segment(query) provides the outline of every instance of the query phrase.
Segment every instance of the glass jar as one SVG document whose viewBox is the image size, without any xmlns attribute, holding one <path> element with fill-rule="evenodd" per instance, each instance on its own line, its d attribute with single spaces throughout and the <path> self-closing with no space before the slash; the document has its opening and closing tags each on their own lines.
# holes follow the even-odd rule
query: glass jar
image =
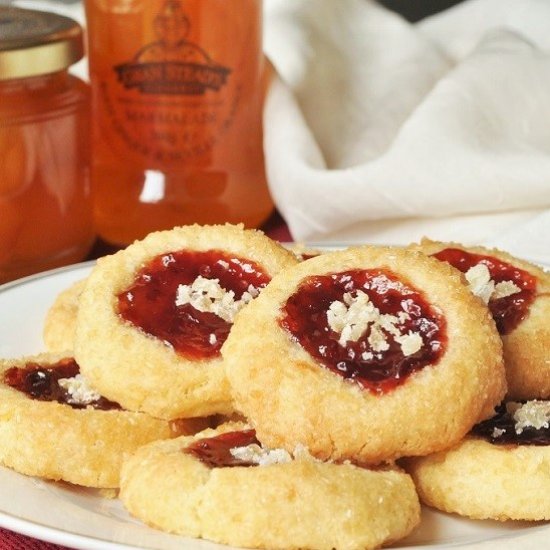
<svg viewBox="0 0 550 550">
<path fill-rule="evenodd" d="M 262 116 L 264 59 L 262 53 L 262 2 L 256 0 L 85 0 L 92 90 L 93 150 L 92 177 L 96 226 L 101 237 L 114 244 L 124 245 L 152 231 L 190 223 L 243 223 L 249 227 L 258 227 L 274 209 L 265 180 L 262 141 Z"/>
<path fill-rule="evenodd" d="M 94 239 L 89 178 L 89 90 L 86 84 L 68 73 L 67 68 L 83 56 L 82 31 L 78 24 L 70 19 L 52 14 L 9 7 L 0 7 L 0 283 L 43 270 L 78 261 L 84 258 Z"/>
</svg>

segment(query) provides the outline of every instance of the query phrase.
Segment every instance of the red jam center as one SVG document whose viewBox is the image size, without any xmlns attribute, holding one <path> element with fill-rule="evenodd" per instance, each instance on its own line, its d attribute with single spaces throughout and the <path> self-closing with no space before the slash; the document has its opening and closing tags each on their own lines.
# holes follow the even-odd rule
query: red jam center
<svg viewBox="0 0 550 550">
<path fill-rule="evenodd" d="M 493 281 L 497 283 L 507 281 L 511 281 L 520 288 L 520 292 L 501 298 L 490 300 L 488 305 L 500 334 L 505 335 L 513 331 L 528 314 L 529 308 L 535 299 L 536 293 L 537 279 L 533 275 L 510 264 L 489 256 L 475 254 L 453 248 L 447 248 L 433 255 L 437 259 L 448 263 L 465 274 L 469 269 L 481 263 L 486 265 Z"/>
<path fill-rule="evenodd" d="M 230 432 L 213 437 L 200 439 L 195 441 L 183 451 L 194 456 L 210 467 L 256 466 L 258 464 L 239 459 L 232 455 L 231 449 L 242 447 L 246 447 L 253 444 L 260 445 L 259 441 L 257 440 L 255 430 L 248 430 L 244 431 Z"/>
<path fill-rule="evenodd" d="M 327 275 L 310 277 L 302 282 L 296 293 L 287 300 L 280 323 L 310 355 L 335 374 L 354 381 L 364 388 L 377 393 L 387 392 L 404 383 L 412 373 L 437 362 L 443 354 L 446 340 L 446 326 L 444 318 L 427 302 L 422 293 L 402 281 L 394 274 L 386 270 L 355 270 Z M 406 315 L 406 320 L 397 324 L 400 334 L 416 333 L 422 337 L 422 346 L 407 356 L 393 334 L 382 328 L 387 347 L 384 351 L 375 351 L 369 341 L 373 325 L 369 325 L 357 341 L 347 341 L 343 346 L 339 341 L 341 335 L 330 328 L 328 320 L 328 310 L 335 301 L 343 302 L 345 293 L 356 297 L 359 290 L 365 293 L 381 315 Z"/>
<path fill-rule="evenodd" d="M 191 359 L 205 359 L 218 356 L 232 325 L 213 312 L 199 310 L 189 303 L 182 305 L 176 305 L 179 285 L 192 285 L 198 277 L 218 281 L 223 290 L 235 292 L 235 300 L 240 300 L 250 287 L 261 289 L 265 287 L 270 279 L 260 266 L 252 261 L 230 255 L 222 251 L 214 250 L 204 252 L 186 250 L 159 255 L 140 270 L 133 285 L 118 295 L 118 311 L 123 318 L 147 333 L 171 345 L 177 353 Z"/>
<path fill-rule="evenodd" d="M 68 405 L 76 409 L 80 409 L 89 407 L 100 410 L 112 410 L 121 408 L 117 403 L 110 401 L 103 397 L 85 404 L 73 402 L 69 392 L 58 383 L 60 379 L 72 378 L 79 374 L 80 370 L 78 365 L 73 358 L 65 358 L 56 363 L 45 366 L 37 363 L 27 363 L 24 368 L 13 367 L 4 372 L 4 382 L 9 386 L 24 393 L 30 398 L 42 401 L 55 401 L 59 403 Z"/>
<path fill-rule="evenodd" d="M 507 410 L 505 404 L 501 404 L 496 410 L 495 416 L 476 425 L 471 431 L 471 435 L 477 436 L 497 445 L 526 445 L 545 446 L 550 445 L 550 428 L 544 428 L 537 429 L 533 427 L 526 427 L 518 434 L 515 429 L 515 421 L 512 416 Z"/>
</svg>

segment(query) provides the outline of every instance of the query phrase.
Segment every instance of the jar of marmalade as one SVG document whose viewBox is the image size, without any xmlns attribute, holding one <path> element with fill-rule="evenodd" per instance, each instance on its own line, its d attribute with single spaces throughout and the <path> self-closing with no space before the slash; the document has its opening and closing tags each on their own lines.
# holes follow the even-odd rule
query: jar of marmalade
<svg viewBox="0 0 550 550">
<path fill-rule="evenodd" d="M 71 19 L 48 13 L 0 6 L 0 283 L 36 272 L 81 260 L 85 256 L 93 241 L 92 212 L 89 179 L 89 91 L 87 85 L 68 73 L 68 68 L 83 56 L 82 31 L 78 24 Z"/>
<path fill-rule="evenodd" d="M 262 143 L 262 83 L 264 62 L 262 52 L 262 0 L 85 0 L 87 18 L 90 71 L 92 90 L 93 149 L 92 178 L 96 226 L 101 237 L 113 244 L 124 245 L 152 231 L 190 223 L 242 222 L 249 227 L 257 227 L 270 215 L 273 206 L 265 180 Z"/>
</svg>

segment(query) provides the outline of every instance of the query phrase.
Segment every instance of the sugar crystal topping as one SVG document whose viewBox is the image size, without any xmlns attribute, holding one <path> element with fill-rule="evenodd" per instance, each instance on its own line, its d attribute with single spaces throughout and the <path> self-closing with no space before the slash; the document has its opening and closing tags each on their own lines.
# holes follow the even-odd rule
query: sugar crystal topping
<svg viewBox="0 0 550 550">
<path fill-rule="evenodd" d="M 465 274 L 470 289 L 475 295 L 479 297 L 487 304 L 492 300 L 504 298 L 521 292 L 521 288 L 512 281 L 503 281 L 496 283 L 491 279 L 491 275 L 487 266 L 483 263 L 480 263 L 470 268 Z"/>
<path fill-rule="evenodd" d="M 213 313 L 228 323 L 233 323 L 236 315 L 242 308 L 259 294 L 259 290 L 250 284 L 248 290 L 244 292 L 239 300 L 235 300 L 235 294 L 231 289 L 229 291 L 220 286 L 219 279 L 208 279 L 198 275 L 191 285 L 179 285 L 175 302 L 176 306 L 181 306 L 189 304 L 199 311 Z"/>
<path fill-rule="evenodd" d="M 235 447 L 230 450 L 231 455 L 235 458 L 242 461 L 263 466 L 274 464 L 287 463 L 293 461 L 291 456 L 285 449 L 265 449 L 255 443 L 244 447 Z"/>
<path fill-rule="evenodd" d="M 266 466 L 276 464 L 283 464 L 292 462 L 294 460 L 301 460 L 318 461 L 309 453 L 308 448 L 301 444 L 296 445 L 294 451 L 290 453 L 284 449 L 268 449 L 256 444 L 252 444 L 242 447 L 235 447 L 230 450 L 231 455 L 235 458 L 244 462 L 255 464 L 259 466 Z"/>
<path fill-rule="evenodd" d="M 340 336 L 338 342 L 344 348 L 347 342 L 357 342 L 366 332 L 370 328 L 370 333 L 367 339 L 372 351 L 376 353 L 383 352 L 389 349 L 388 335 L 391 335 L 400 346 L 404 356 L 409 356 L 419 351 L 424 343 L 422 337 L 419 333 L 410 331 L 406 334 L 398 327 L 411 318 L 407 311 L 399 311 L 397 315 L 383 314 L 372 302 L 365 292 L 358 290 L 355 295 L 348 293 L 343 294 L 343 301 L 336 301 L 332 302 L 327 312 L 328 326 Z M 372 352 L 364 352 L 361 359 L 368 360 L 372 358 Z"/>
<path fill-rule="evenodd" d="M 512 417 L 515 422 L 515 430 L 517 434 L 521 434 L 525 428 L 532 428 L 536 430 L 543 429 L 548 429 L 550 426 L 550 401 L 531 400 L 524 404 L 516 402 L 507 402 L 506 407 L 507 411 Z"/>
<path fill-rule="evenodd" d="M 58 380 L 58 385 L 67 391 L 68 395 L 67 403 L 77 405 L 87 405 L 100 399 L 101 395 L 89 386 L 86 379 L 80 374 L 78 374 L 71 378 L 63 378 Z"/>
<path fill-rule="evenodd" d="M 502 436 L 506 431 L 506 429 L 502 429 L 497 427 L 493 428 L 492 437 L 496 439 L 497 438 Z"/>
</svg>

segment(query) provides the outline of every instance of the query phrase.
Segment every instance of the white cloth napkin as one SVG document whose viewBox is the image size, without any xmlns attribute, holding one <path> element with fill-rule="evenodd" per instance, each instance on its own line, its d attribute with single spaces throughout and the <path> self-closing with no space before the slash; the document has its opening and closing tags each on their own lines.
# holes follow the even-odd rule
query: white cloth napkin
<svg viewBox="0 0 550 550">
<path fill-rule="evenodd" d="M 265 145 L 270 186 L 275 200 L 297 240 L 406 243 L 424 236 L 468 242 L 496 243 L 517 253 L 535 258 L 549 241 L 550 217 L 543 212 L 550 206 L 550 53 L 550 4 L 547 0 L 472 0 L 414 26 L 370 0 L 267 0 L 266 50 L 279 74 L 269 93 L 265 113 Z M 526 229 L 530 240 L 524 243 L 520 235 Z"/>
<path fill-rule="evenodd" d="M 269 183 L 274 197 L 296 240 L 327 242 L 363 242 L 404 244 L 426 235 L 436 239 L 496 245 L 533 260 L 550 260 L 550 0 L 470 0 L 414 25 L 370 0 L 265 0 L 265 48 L 279 75 L 271 86 L 265 110 L 265 144 Z M 56 10 L 84 22 L 83 4 L 44 0 L 15 0 L 17 6 Z M 84 76 L 87 68 L 83 63 L 76 70 Z"/>
</svg>

